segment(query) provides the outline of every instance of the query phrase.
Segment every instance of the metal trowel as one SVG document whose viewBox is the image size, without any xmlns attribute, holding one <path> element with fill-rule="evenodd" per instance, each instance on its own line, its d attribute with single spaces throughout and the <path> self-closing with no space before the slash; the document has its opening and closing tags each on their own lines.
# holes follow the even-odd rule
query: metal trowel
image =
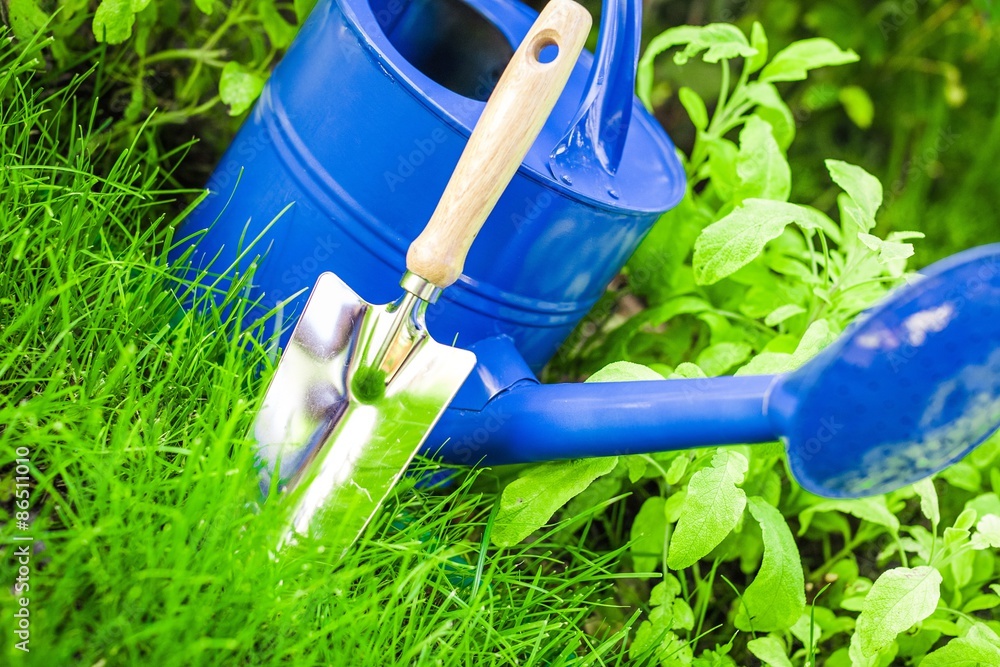
<svg viewBox="0 0 1000 667">
<path fill-rule="evenodd" d="M 433 341 L 423 322 L 426 306 L 460 277 L 467 253 L 482 225 L 540 131 L 566 83 L 591 29 L 590 13 L 571 0 L 549 1 L 513 56 L 490 97 L 428 225 L 408 250 L 402 297 L 386 306 L 368 303 L 333 273 L 320 275 L 267 390 L 252 432 L 263 464 L 262 487 L 265 496 L 281 491 L 292 515 L 281 544 L 294 542 L 297 535 L 312 534 L 345 549 L 360 535 L 477 362 L 474 353 Z"/>
</svg>

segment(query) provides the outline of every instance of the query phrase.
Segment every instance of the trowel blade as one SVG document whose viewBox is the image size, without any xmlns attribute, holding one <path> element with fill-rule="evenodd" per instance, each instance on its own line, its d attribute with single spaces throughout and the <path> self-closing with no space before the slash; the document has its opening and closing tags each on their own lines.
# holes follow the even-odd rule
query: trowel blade
<svg viewBox="0 0 1000 667">
<path fill-rule="evenodd" d="M 384 397 L 363 401 L 351 390 L 355 370 L 372 365 L 379 342 L 388 336 L 393 317 L 390 304 L 376 305 L 366 302 L 333 273 L 320 275 L 269 385 L 253 429 L 262 467 L 262 491 L 268 496 L 275 484 L 289 507 L 289 527 L 281 543 L 294 543 L 297 535 L 312 535 L 346 549 L 359 537 L 475 365 L 475 354 L 435 342 L 423 327 L 422 317 L 414 318 L 411 331 L 417 334 L 408 357 L 386 386 Z"/>
</svg>

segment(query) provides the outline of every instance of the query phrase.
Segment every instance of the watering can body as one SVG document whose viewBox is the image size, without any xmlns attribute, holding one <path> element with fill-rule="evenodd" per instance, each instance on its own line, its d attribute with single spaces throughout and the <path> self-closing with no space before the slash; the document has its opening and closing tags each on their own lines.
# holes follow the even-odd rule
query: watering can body
<svg viewBox="0 0 1000 667">
<path fill-rule="evenodd" d="M 995 348 L 1000 310 L 1000 247 L 987 247 L 933 268 L 922 286 L 898 293 L 860 328 L 805 367 L 789 375 L 607 385 L 538 385 L 535 374 L 598 299 L 655 221 L 682 197 L 685 177 L 669 139 L 632 95 L 638 44 L 639 0 L 607 0 L 596 56 L 582 55 L 555 110 L 474 243 L 461 277 L 425 315 L 432 337 L 475 350 L 478 364 L 426 442 L 426 449 L 456 463 L 503 463 L 634 453 L 725 443 L 785 440 L 796 475 L 808 489 L 827 496 L 881 493 L 939 470 L 986 438 L 1000 422 L 1000 367 Z M 537 14 L 512 0 L 320 0 L 209 182 L 210 193 L 186 221 L 172 255 L 195 283 L 242 277 L 254 263 L 246 324 L 270 314 L 268 335 L 285 342 L 319 273 L 332 270 L 369 303 L 388 302 L 397 294 L 407 247 L 430 217 L 496 79 Z M 841 421 L 831 420 L 829 397 L 852 393 L 902 414 L 925 399 L 921 421 L 858 419 L 861 409 L 851 408 Z M 916 321 L 924 327 L 906 377 L 893 364 L 892 352 Z M 928 359 L 941 369 L 930 381 L 919 371 Z M 877 478 L 874 472 L 889 458 L 899 465 Z M 955 315 L 941 325 L 942 307 Z M 889 378 L 894 387 L 884 388 L 875 378 Z"/>
<path fill-rule="evenodd" d="M 427 222 L 508 56 L 530 26 L 537 13 L 513 0 L 321 0 L 266 86 L 259 101 L 210 179 L 208 196 L 185 222 L 173 254 L 190 262 L 189 274 L 241 274 L 255 261 L 247 324 L 272 311 L 267 333 L 285 342 L 319 273 L 334 271 L 365 299 L 378 304 L 395 298 L 407 247 Z M 498 335 L 510 339 L 531 370 L 539 370 L 600 296 L 660 214 L 674 205 L 683 194 L 684 176 L 669 138 L 632 95 L 638 20 L 635 0 L 612 0 L 619 15 L 606 18 L 602 36 L 597 59 L 585 52 L 544 129 L 474 243 L 461 278 L 426 314 L 433 338 L 466 347 Z"/>
</svg>

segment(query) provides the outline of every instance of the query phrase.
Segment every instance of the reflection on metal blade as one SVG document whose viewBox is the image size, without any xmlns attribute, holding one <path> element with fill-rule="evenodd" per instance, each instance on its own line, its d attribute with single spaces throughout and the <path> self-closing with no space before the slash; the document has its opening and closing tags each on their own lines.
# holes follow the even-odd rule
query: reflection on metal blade
<svg viewBox="0 0 1000 667">
<path fill-rule="evenodd" d="M 351 381 L 358 368 L 370 364 L 392 324 L 392 305 L 375 306 L 364 301 L 336 276 L 327 272 L 320 277 L 269 386 L 254 428 L 262 469 L 262 489 L 266 495 L 274 483 L 289 497 L 292 528 L 282 542 L 294 542 L 294 533 L 316 535 L 346 548 L 357 538 L 395 484 L 476 363 L 474 353 L 439 344 L 428 336 L 422 322 L 422 309 L 407 325 L 409 353 L 379 399 L 365 403 L 351 392 Z"/>
</svg>

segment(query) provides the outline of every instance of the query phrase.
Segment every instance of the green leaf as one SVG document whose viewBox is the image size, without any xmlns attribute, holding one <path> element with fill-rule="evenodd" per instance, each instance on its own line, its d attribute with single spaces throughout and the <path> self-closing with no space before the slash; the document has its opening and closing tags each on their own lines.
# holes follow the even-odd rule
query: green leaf
<svg viewBox="0 0 1000 667">
<path fill-rule="evenodd" d="M 195 0 L 195 4 L 203 13 L 207 15 L 211 15 L 213 11 L 214 0 Z"/>
<path fill-rule="evenodd" d="M 491 537 L 494 544 L 502 547 L 517 544 L 547 523 L 556 511 L 572 498 L 587 488 L 595 479 L 612 471 L 617 466 L 617 457 L 609 457 L 569 461 L 564 461 L 542 464 L 528 469 L 517 479 L 504 489 Z"/>
<path fill-rule="evenodd" d="M 962 612 L 967 614 L 997 608 L 1000 604 L 1000 596 L 991 593 L 977 595 L 964 603 L 961 610 Z"/>
<path fill-rule="evenodd" d="M 822 628 L 816 617 L 816 612 L 826 610 L 822 607 L 814 607 L 813 609 L 804 611 L 799 618 L 790 629 L 792 636 L 799 640 L 807 650 L 814 649 L 818 646 L 822 633 Z"/>
<path fill-rule="evenodd" d="M 804 230 L 817 231 L 822 231 L 827 237 L 832 239 L 839 244 L 841 241 L 841 236 L 840 227 L 830 218 L 824 213 L 810 206 L 802 205 L 803 215 L 802 219 L 796 221 L 796 224 Z"/>
<path fill-rule="evenodd" d="M 757 116 L 750 116 L 740 134 L 740 143 L 736 169 L 740 181 L 736 195 L 738 199 L 757 198 L 786 201 L 790 193 L 791 183 L 790 169 L 783 152 L 778 145 L 773 135 L 771 125 Z"/>
<path fill-rule="evenodd" d="M 697 358 L 696 363 L 704 372 L 709 377 L 721 375 L 732 368 L 745 362 L 750 356 L 753 350 L 749 344 L 742 342 L 722 342 L 710 346 L 701 351 Z"/>
<path fill-rule="evenodd" d="M 637 630 L 635 639 L 629 651 L 634 660 L 641 653 L 647 651 L 655 646 L 662 665 L 670 666 L 691 663 L 691 650 L 671 630 L 684 628 L 689 629 L 693 626 L 693 614 L 689 606 L 684 600 L 677 597 L 681 592 L 680 582 L 671 573 L 664 573 L 663 580 L 650 591 L 649 603 L 652 608 L 648 621 L 644 621 Z M 658 637 L 664 637 L 657 647 L 656 641 Z M 676 661 L 685 656 L 686 661 Z"/>
<path fill-rule="evenodd" d="M 7 7 L 7 16 L 12 32 L 17 39 L 23 41 L 31 39 L 47 24 L 49 17 L 38 5 L 37 0 L 9 0 Z"/>
<path fill-rule="evenodd" d="M 874 583 L 864 601 L 862 611 L 857 620 L 856 631 L 858 635 L 862 652 L 866 656 L 873 656 L 881 649 L 890 645 L 898 634 L 907 630 L 933 613 L 940 598 L 941 574 L 934 567 L 919 566 L 914 568 L 897 568 L 884 572 Z"/>
<path fill-rule="evenodd" d="M 859 60 L 858 55 L 852 50 L 843 51 L 831 40 L 824 38 L 813 38 L 794 42 L 776 54 L 769 64 L 762 71 L 759 78 L 762 81 L 796 81 L 805 79 L 809 70 L 827 66 L 832 66 L 850 63 Z"/>
<path fill-rule="evenodd" d="M 750 82 L 745 89 L 745 93 L 748 99 L 758 105 L 754 113 L 770 124 L 775 139 L 783 151 L 787 149 L 795 137 L 796 129 L 796 121 L 790 109 L 781 97 L 774 84 L 763 82 Z"/>
<path fill-rule="evenodd" d="M 647 460 L 642 455 L 630 455 L 621 457 L 626 465 L 628 478 L 631 483 L 635 483 L 641 479 L 645 474 L 648 466 Z"/>
<path fill-rule="evenodd" d="M 734 375 L 738 376 L 755 375 L 766 375 L 779 373 L 791 370 L 792 354 L 780 352 L 762 352 L 750 360 L 747 364 L 736 371 Z"/>
<path fill-rule="evenodd" d="M 886 264 L 910 257 L 914 255 L 914 249 L 912 244 L 899 242 L 895 241 L 883 240 L 873 235 L 859 231 L 858 237 L 866 247 L 873 251 L 878 253 L 878 259 L 881 264 Z"/>
<path fill-rule="evenodd" d="M 633 520 L 630 533 L 631 541 L 630 550 L 632 554 L 633 568 L 634 572 L 646 572 L 653 571 L 660 562 L 665 546 L 667 523 L 665 515 L 665 498 L 654 496 L 647 499 L 643 504 Z"/>
<path fill-rule="evenodd" d="M 93 23 L 93 32 L 98 42 L 105 42 L 112 45 L 122 43 L 131 36 L 136 14 L 148 5 L 149 0 L 102 0 L 95 13 Z"/>
<path fill-rule="evenodd" d="M 688 603 L 684 599 L 678 598 L 672 601 L 671 608 L 674 628 L 689 630 L 693 629 L 695 621 L 693 611 Z"/>
<path fill-rule="evenodd" d="M 823 349 L 837 338 L 837 332 L 832 328 L 827 320 L 821 319 L 812 323 L 803 335 L 792 356 L 792 368 L 797 368 L 811 359 Z"/>
<path fill-rule="evenodd" d="M 838 198 L 843 213 L 859 227 L 862 232 L 867 232 L 875 226 L 875 215 L 882 202 L 883 196 L 882 186 L 878 179 L 860 167 L 838 160 L 827 159 L 825 163 L 833 181 L 845 191 L 848 196 L 847 201 L 840 201 L 844 198 Z"/>
<path fill-rule="evenodd" d="M 703 227 L 715 219 L 695 199 L 689 190 L 680 203 L 674 208 L 661 216 L 632 256 L 627 266 L 630 288 L 638 294 L 658 303 L 663 303 L 676 295 L 673 287 L 682 273 L 682 267 Z M 732 152 L 735 156 L 735 145 Z"/>
<path fill-rule="evenodd" d="M 739 369 L 734 375 L 740 376 L 749 375 L 762 375 L 786 372 L 799 367 L 814 356 L 822 349 L 836 339 L 836 332 L 831 329 L 828 320 L 818 320 L 811 324 L 802 337 L 793 353 L 775 352 L 764 352 L 751 359 L 749 363 Z"/>
<path fill-rule="evenodd" d="M 954 523 L 954 528 L 961 531 L 967 531 L 974 525 L 979 513 L 973 507 L 967 507 L 959 514 Z"/>
<path fill-rule="evenodd" d="M 940 474 L 951 486 L 974 493 L 980 490 L 982 483 L 982 476 L 978 468 L 964 460 L 956 463 L 944 469 Z"/>
<path fill-rule="evenodd" d="M 634 640 L 629 648 L 630 659 L 637 662 L 640 656 L 645 656 L 647 651 L 654 650 L 661 667 L 685 667 L 692 664 L 693 654 L 690 644 L 671 631 L 664 631 L 655 627 L 650 621 L 643 621 L 636 632 Z"/>
<path fill-rule="evenodd" d="M 947 546 L 955 547 L 961 544 L 967 543 L 969 540 L 969 530 L 963 530 L 952 527 L 944 528 L 943 534 L 944 544 Z"/>
<path fill-rule="evenodd" d="M 273 46 L 278 49 L 286 49 L 292 41 L 297 32 L 297 27 L 289 23 L 280 13 L 272 0 L 263 0 L 259 5 L 260 20 L 266 33 Z"/>
<path fill-rule="evenodd" d="M 831 499 L 822 501 L 803 510 L 800 514 L 800 535 L 805 533 L 815 513 L 837 511 L 850 514 L 860 519 L 888 528 L 893 535 L 898 533 L 900 526 L 898 518 L 889 510 L 884 495 L 858 499 Z"/>
<path fill-rule="evenodd" d="M 695 278 L 700 285 L 712 284 L 742 268 L 759 256 L 768 242 L 780 236 L 788 224 L 811 217 L 810 213 L 803 207 L 785 202 L 757 199 L 746 199 L 739 207 L 716 222 L 705 228 L 695 243 L 693 263 Z"/>
<path fill-rule="evenodd" d="M 586 489 L 597 478 L 614 470 L 618 461 L 617 457 L 564 461 L 542 464 L 524 471 L 519 478 L 507 486 L 503 492 L 492 535 L 492 541 L 498 546 L 508 546 L 518 543 L 549 521 L 557 510 Z M 615 382 L 645 380 L 665 380 L 662 376 L 647 367 L 629 362 L 615 362 L 601 369 L 589 377 L 587 382 Z"/>
<path fill-rule="evenodd" d="M 294 0 L 294 10 L 299 24 L 301 25 L 305 20 L 316 4 L 317 0 Z"/>
<path fill-rule="evenodd" d="M 652 91 L 655 58 L 665 51 L 676 46 L 684 45 L 683 49 L 677 52 L 674 57 L 675 63 L 683 65 L 691 58 L 704 51 L 703 59 L 707 62 L 712 63 L 736 57 L 748 57 L 756 55 L 758 51 L 750 46 L 742 32 L 732 24 L 716 23 L 703 26 L 678 26 L 667 30 L 653 38 L 638 63 L 637 78 L 637 94 L 647 107 L 651 108 L 650 96 Z"/>
<path fill-rule="evenodd" d="M 239 115 L 251 107 L 263 89 L 266 80 L 259 75 L 248 70 L 238 63 L 229 61 L 222 70 L 219 88 L 221 100 L 230 107 L 229 114 L 233 116 Z"/>
<path fill-rule="evenodd" d="M 781 292 L 779 282 L 770 285 L 752 284 L 742 298 L 739 307 L 740 312 L 754 319 L 760 319 L 765 317 L 773 311 L 789 302 L 789 295 Z"/>
<path fill-rule="evenodd" d="M 668 379 L 702 379 L 708 377 L 702 368 L 694 363 L 687 362 L 683 362 L 674 369 Z"/>
<path fill-rule="evenodd" d="M 771 636 L 766 636 L 748 641 L 747 646 L 748 650 L 764 664 L 768 667 L 794 667 L 787 654 L 787 650 L 778 638 Z"/>
<path fill-rule="evenodd" d="M 733 530 L 740 518 L 746 505 L 746 493 L 736 485 L 743 483 L 748 467 L 748 460 L 741 454 L 732 450 L 720 449 L 715 454 L 710 467 L 697 471 L 690 479 L 678 522 L 670 542 L 668 564 L 671 569 L 678 570 L 690 566 L 711 551 Z"/>
<path fill-rule="evenodd" d="M 667 470 L 665 477 L 665 481 L 670 485 L 674 485 L 680 482 L 687 470 L 690 460 L 687 455 L 681 454 L 672 460 L 670 466 Z"/>
<path fill-rule="evenodd" d="M 928 477 L 913 485 L 914 490 L 920 499 L 920 508 L 925 517 L 929 519 L 932 525 L 932 531 L 935 532 L 937 527 L 940 522 L 940 512 L 937 492 L 932 478 Z"/>
<path fill-rule="evenodd" d="M 724 138 L 705 135 L 700 138 L 708 152 L 708 175 L 711 185 L 722 201 L 731 201 L 739 185 L 739 180 L 736 169 L 738 148 L 734 142 Z"/>
<path fill-rule="evenodd" d="M 668 573 L 664 573 L 663 580 L 659 583 L 650 591 L 649 602 L 651 606 L 661 606 L 671 604 L 676 597 L 682 593 L 682 587 L 678 579 L 672 574 Z"/>
<path fill-rule="evenodd" d="M 859 128 L 866 129 L 870 127 L 874 118 L 874 106 L 870 97 L 866 91 L 859 86 L 852 85 L 843 87 L 839 92 L 838 97 L 848 116 Z"/>
<path fill-rule="evenodd" d="M 973 535 L 971 543 L 973 549 L 981 550 L 986 549 L 1000 549 L 1000 517 L 992 514 L 987 514 L 978 521 L 976 528 L 976 533 Z"/>
<path fill-rule="evenodd" d="M 766 316 L 764 321 L 766 326 L 774 327 L 791 318 L 797 315 L 807 312 L 805 308 L 797 304 L 787 304 L 776 309 Z"/>
<path fill-rule="evenodd" d="M 666 31 L 652 41 L 663 38 L 662 42 L 657 43 L 657 49 L 665 43 L 667 48 L 683 44 L 684 48 L 674 56 L 675 62 L 680 65 L 686 64 L 689 59 L 704 51 L 703 60 L 709 63 L 716 63 L 724 59 L 755 56 L 757 51 L 749 45 L 744 34 L 734 25 L 726 23 L 714 23 L 703 26 L 679 26 Z M 652 42 L 649 48 L 653 47 Z"/>
<path fill-rule="evenodd" d="M 766 63 L 768 54 L 768 41 L 763 27 L 758 21 L 754 21 L 751 30 L 750 44 L 752 48 L 756 49 L 757 53 L 748 59 L 745 66 L 750 74 L 759 70 Z"/>
<path fill-rule="evenodd" d="M 763 558 L 760 569 L 754 580 L 742 595 L 740 611 L 735 618 L 736 627 L 744 631 L 765 632 L 787 630 L 799 619 L 805 608 L 804 577 L 800 555 L 793 536 L 780 512 L 760 497 L 749 498 L 749 511 L 760 525 L 764 544 Z"/>
<path fill-rule="evenodd" d="M 983 623 L 977 622 L 972 625 L 965 636 L 953 639 L 941 648 L 927 655 L 920 663 L 920 667 L 983 667 L 1000 665 L 1000 637 L 988 626 Z"/>
<path fill-rule="evenodd" d="M 849 647 L 849 654 L 851 662 L 851 667 L 878 667 L 880 662 L 878 656 L 866 656 L 863 652 L 859 634 L 856 631 L 852 636 Z"/>
<path fill-rule="evenodd" d="M 708 113 L 704 101 L 695 91 L 688 87 L 682 87 L 678 92 L 678 96 L 681 103 L 687 112 L 694 126 L 699 130 L 705 130 L 708 125 Z"/>
<path fill-rule="evenodd" d="M 665 378 L 655 371 L 643 365 L 625 361 L 619 361 L 608 365 L 594 373 L 588 378 L 586 382 L 620 382 L 637 381 L 664 380 Z"/>
</svg>

